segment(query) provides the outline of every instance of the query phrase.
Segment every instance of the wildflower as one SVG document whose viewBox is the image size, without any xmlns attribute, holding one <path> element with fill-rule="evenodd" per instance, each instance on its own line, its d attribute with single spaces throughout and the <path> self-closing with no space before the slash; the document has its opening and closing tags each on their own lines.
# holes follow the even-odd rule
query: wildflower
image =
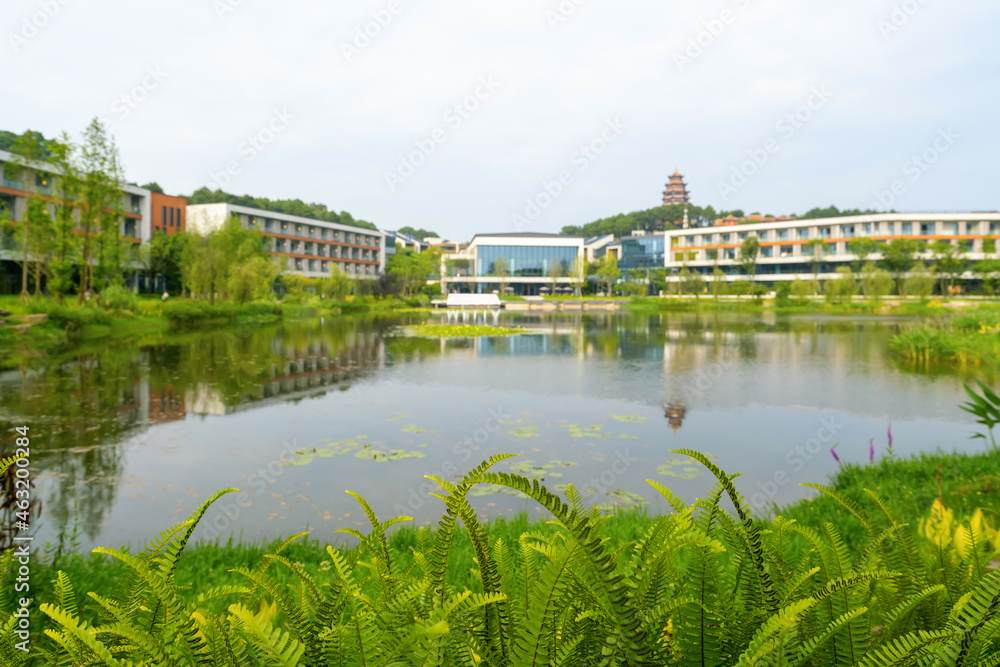
<svg viewBox="0 0 1000 667">
<path fill-rule="evenodd" d="M 893 444 L 893 439 L 891 431 L 891 423 L 890 421 L 887 432 L 888 440 L 888 447 L 891 448 Z"/>
<path fill-rule="evenodd" d="M 874 440 L 873 437 L 870 441 L 869 456 L 869 462 L 872 463 L 874 462 L 875 451 L 874 448 Z"/>
<path fill-rule="evenodd" d="M 841 461 L 838 455 L 835 450 L 835 448 L 840 444 L 838 443 L 830 447 L 830 451 L 834 459 L 839 463 L 841 462 Z"/>
</svg>

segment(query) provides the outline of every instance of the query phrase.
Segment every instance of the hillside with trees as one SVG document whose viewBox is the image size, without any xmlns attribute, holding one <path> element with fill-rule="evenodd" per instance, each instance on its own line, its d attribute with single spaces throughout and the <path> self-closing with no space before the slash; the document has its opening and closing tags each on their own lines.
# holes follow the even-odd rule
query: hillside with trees
<svg viewBox="0 0 1000 667">
<path fill-rule="evenodd" d="M 682 224 L 685 205 L 669 205 L 600 219 L 581 226 L 564 226 L 561 233 L 588 237 L 609 234 L 613 234 L 618 237 L 625 236 L 636 230 L 654 231 L 674 229 Z M 710 226 L 716 219 L 731 216 L 742 219 L 746 215 L 743 210 L 717 211 L 711 206 L 701 207 L 688 204 L 687 208 L 689 221 L 694 226 Z M 788 217 L 800 219 L 811 219 L 876 214 L 884 212 L 872 210 L 846 209 L 842 210 L 832 205 L 825 208 L 814 208 L 801 215 L 792 215 Z M 764 217 L 775 217 L 770 214 L 764 214 Z"/>
<path fill-rule="evenodd" d="M 256 208 L 263 210 L 370 229 L 377 229 L 374 224 L 366 221 L 354 219 L 349 212 L 337 212 L 327 209 L 326 205 L 318 203 L 306 203 L 299 199 L 271 200 L 266 198 L 247 195 L 235 195 L 219 190 L 211 190 L 206 187 L 202 187 L 187 197 L 189 204 L 226 203 Z"/>
</svg>

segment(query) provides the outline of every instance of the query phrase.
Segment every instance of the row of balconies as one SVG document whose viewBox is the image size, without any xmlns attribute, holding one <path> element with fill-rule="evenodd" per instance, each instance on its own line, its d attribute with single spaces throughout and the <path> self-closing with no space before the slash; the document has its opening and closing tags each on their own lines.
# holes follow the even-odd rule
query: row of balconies
<svg viewBox="0 0 1000 667">
<path fill-rule="evenodd" d="M 952 236 L 975 235 L 1000 235 L 1000 221 L 989 221 L 985 222 L 891 222 L 861 223 L 850 225 L 826 225 L 752 231 L 740 231 L 697 233 L 671 237 L 675 247 L 711 245 L 741 244 L 748 236 L 755 236 L 762 242 L 801 241 L 816 239 L 847 239 L 861 237 L 896 236 Z"/>
<path fill-rule="evenodd" d="M 265 249 L 276 252 L 310 255 L 325 257 L 371 261 L 379 261 L 379 256 L 377 250 L 321 243 L 294 241 L 278 238 L 265 241 Z"/>
<path fill-rule="evenodd" d="M 378 248 L 380 244 L 378 236 L 355 232 L 351 232 L 301 223 L 295 223 L 257 216 L 249 215 L 243 215 L 242 217 L 246 226 L 259 231 L 320 240 L 326 240 Z"/>
<path fill-rule="evenodd" d="M 287 266 L 292 271 L 329 273 L 331 269 L 331 265 L 335 266 L 342 272 L 355 275 L 378 275 L 380 268 L 376 265 L 365 265 L 350 263 L 331 262 L 326 260 L 307 259 L 288 257 Z"/>
</svg>

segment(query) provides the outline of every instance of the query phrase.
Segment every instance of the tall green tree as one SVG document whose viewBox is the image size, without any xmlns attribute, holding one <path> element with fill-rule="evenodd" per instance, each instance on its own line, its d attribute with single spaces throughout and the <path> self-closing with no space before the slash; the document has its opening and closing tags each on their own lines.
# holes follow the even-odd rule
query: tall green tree
<svg viewBox="0 0 1000 667">
<path fill-rule="evenodd" d="M 606 252 L 598 268 L 597 272 L 601 280 L 605 287 L 605 292 L 608 297 L 613 296 L 613 292 L 614 286 L 621 274 L 621 272 L 618 266 L 617 256 L 610 252 Z"/>
<path fill-rule="evenodd" d="M 396 254 L 389 257 L 386 269 L 389 274 L 395 278 L 404 297 L 412 296 L 422 289 L 430 277 L 440 272 L 441 251 L 436 248 L 430 248 L 422 252 L 418 252 L 410 248 L 403 248 L 397 244 Z"/>
<path fill-rule="evenodd" d="M 52 177 L 42 170 L 41 164 L 48 154 L 45 141 L 40 134 L 28 131 L 15 139 L 11 151 L 14 156 L 13 162 L 8 164 L 6 170 L 12 180 L 19 181 L 26 194 L 27 202 L 26 209 L 20 220 L 15 221 L 16 235 L 21 257 L 21 287 L 20 296 L 22 303 L 29 298 L 28 284 L 30 269 L 29 265 L 33 258 L 36 264 L 36 277 L 40 274 L 37 265 L 41 258 L 31 252 L 39 246 L 39 236 L 46 234 L 48 212 L 44 201 L 37 199 L 39 187 L 47 188 Z"/>
<path fill-rule="evenodd" d="M 819 282 L 818 277 L 819 269 L 827 249 L 827 244 L 821 239 L 811 239 L 804 244 L 803 248 L 809 250 L 809 262 L 813 269 L 814 277 L 812 283 L 817 293 L 819 289 Z"/>
<path fill-rule="evenodd" d="M 510 275 L 510 268 L 507 259 L 503 257 L 499 257 L 494 261 L 491 274 L 497 278 L 500 288 L 500 295 L 505 297 L 507 289 L 507 285 Z"/>
<path fill-rule="evenodd" d="M 741 245 L 739 258 L 738 260 L 744 272 L 750 276 L 751 292 L 755 282 L 757 263 L 760 248 L 759 239 L 755 236 L 751 235 L 746 238 Z"/>
<path fill-rule="evenodd" d="M 905 291 L 904 279 L 907 272 L 913 267 L 916 260 L 915 257 L 920 247 L 917 241 L 910 239 L 895 239 L 882 247 L 882 266 L 891 273 L 895 279 L 898 293 L 902 295 Z"/>
<path fill-rule="evenodd" d="M 848 241 L 848 249 L 858 259 L 855 263 L 854 269 L 857 273 L 861 271 L 866 262 L 867 258 L 878 251 L 878 243 L 867 237 L 858 237 Z"/>
<path fill-rule="evenodd" d="M 50 162 L 57 170 L 55 206 L 55 245 L 50 263 L 50 290 L 61 303 L 65 294 L 73 289 L 73 278 L 79 259 L 80 237 L 75 232 L 77 226 L 75 204 L 80 188 L 80 180 L 76 162 L 76 146 L 67 133 L 63 132 L 59 139 L 49 143 Z"/>
<path fill-rule="evenodd" d="M 118 179 L 120 167 L 116 145 L 99 119 L 94 118 L 83 133 L 83 139 L 79 148 L 78 170 L 80 182 L 78 202 L 80 221 L 81 243 L 79 301 L 83 302 L 87 293 L 95 288 L 95 263 L 104 266 L 102 241 L 107 241 L 108 235 L 104 233 L 109 225 L 109 217 L 114 217 L 117 225 L 118 216 L 113 212 L 120 207 L 121 187 Z"/>
<path fill-rule="evenodd" d="M 932 247 L 934 254 L 936 272 L 940 280 L 941 294 L 945 299 L 949 299 L 956 279 L 965 271 L 967 263 L 964 258 L 964 253 L 961 247 L 943 239 L 935 243 Z"/>
<path fill-rule="evenodd" d="M 549 260 L 547 273 L 550 280 L 551 292 L 554 296 L 559 288 L 559 280 L 567 275 L 568 269 L 562 261 L 554 257 Z"/>
</svg>

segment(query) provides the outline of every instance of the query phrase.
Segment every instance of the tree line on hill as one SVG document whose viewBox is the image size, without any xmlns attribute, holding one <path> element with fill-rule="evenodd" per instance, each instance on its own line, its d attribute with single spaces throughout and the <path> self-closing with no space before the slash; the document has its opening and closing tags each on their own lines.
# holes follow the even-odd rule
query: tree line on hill
<svg viewBox="0 0 1000 667">
<path fill-rule="evenodd" d="M 675 229 L 681 226 L 686 208 L 689 222 L 693 226 L 711 226 L 715 220 L 729 216 L 740 218 L 747 217 L 743 210 L 717 210 L 711 206 L 701 207 L 693 205 L 673 204 L 604 218 L 579 226 L 573 225 L 562 227 L 562 233 L 590 237 L 612 234 L 617 237 L 628 236 L 634 231 L 639 230 L 650 232 Z M 824 208 L 814 208 L 799 216 L 789 216 L 801 219 L 810 219 L 875 214 L 881 211 L 850 209 L 839 210 L 835 205 Z M 774 217 L 768 213 L 762 217 Z"/>
</svg>

